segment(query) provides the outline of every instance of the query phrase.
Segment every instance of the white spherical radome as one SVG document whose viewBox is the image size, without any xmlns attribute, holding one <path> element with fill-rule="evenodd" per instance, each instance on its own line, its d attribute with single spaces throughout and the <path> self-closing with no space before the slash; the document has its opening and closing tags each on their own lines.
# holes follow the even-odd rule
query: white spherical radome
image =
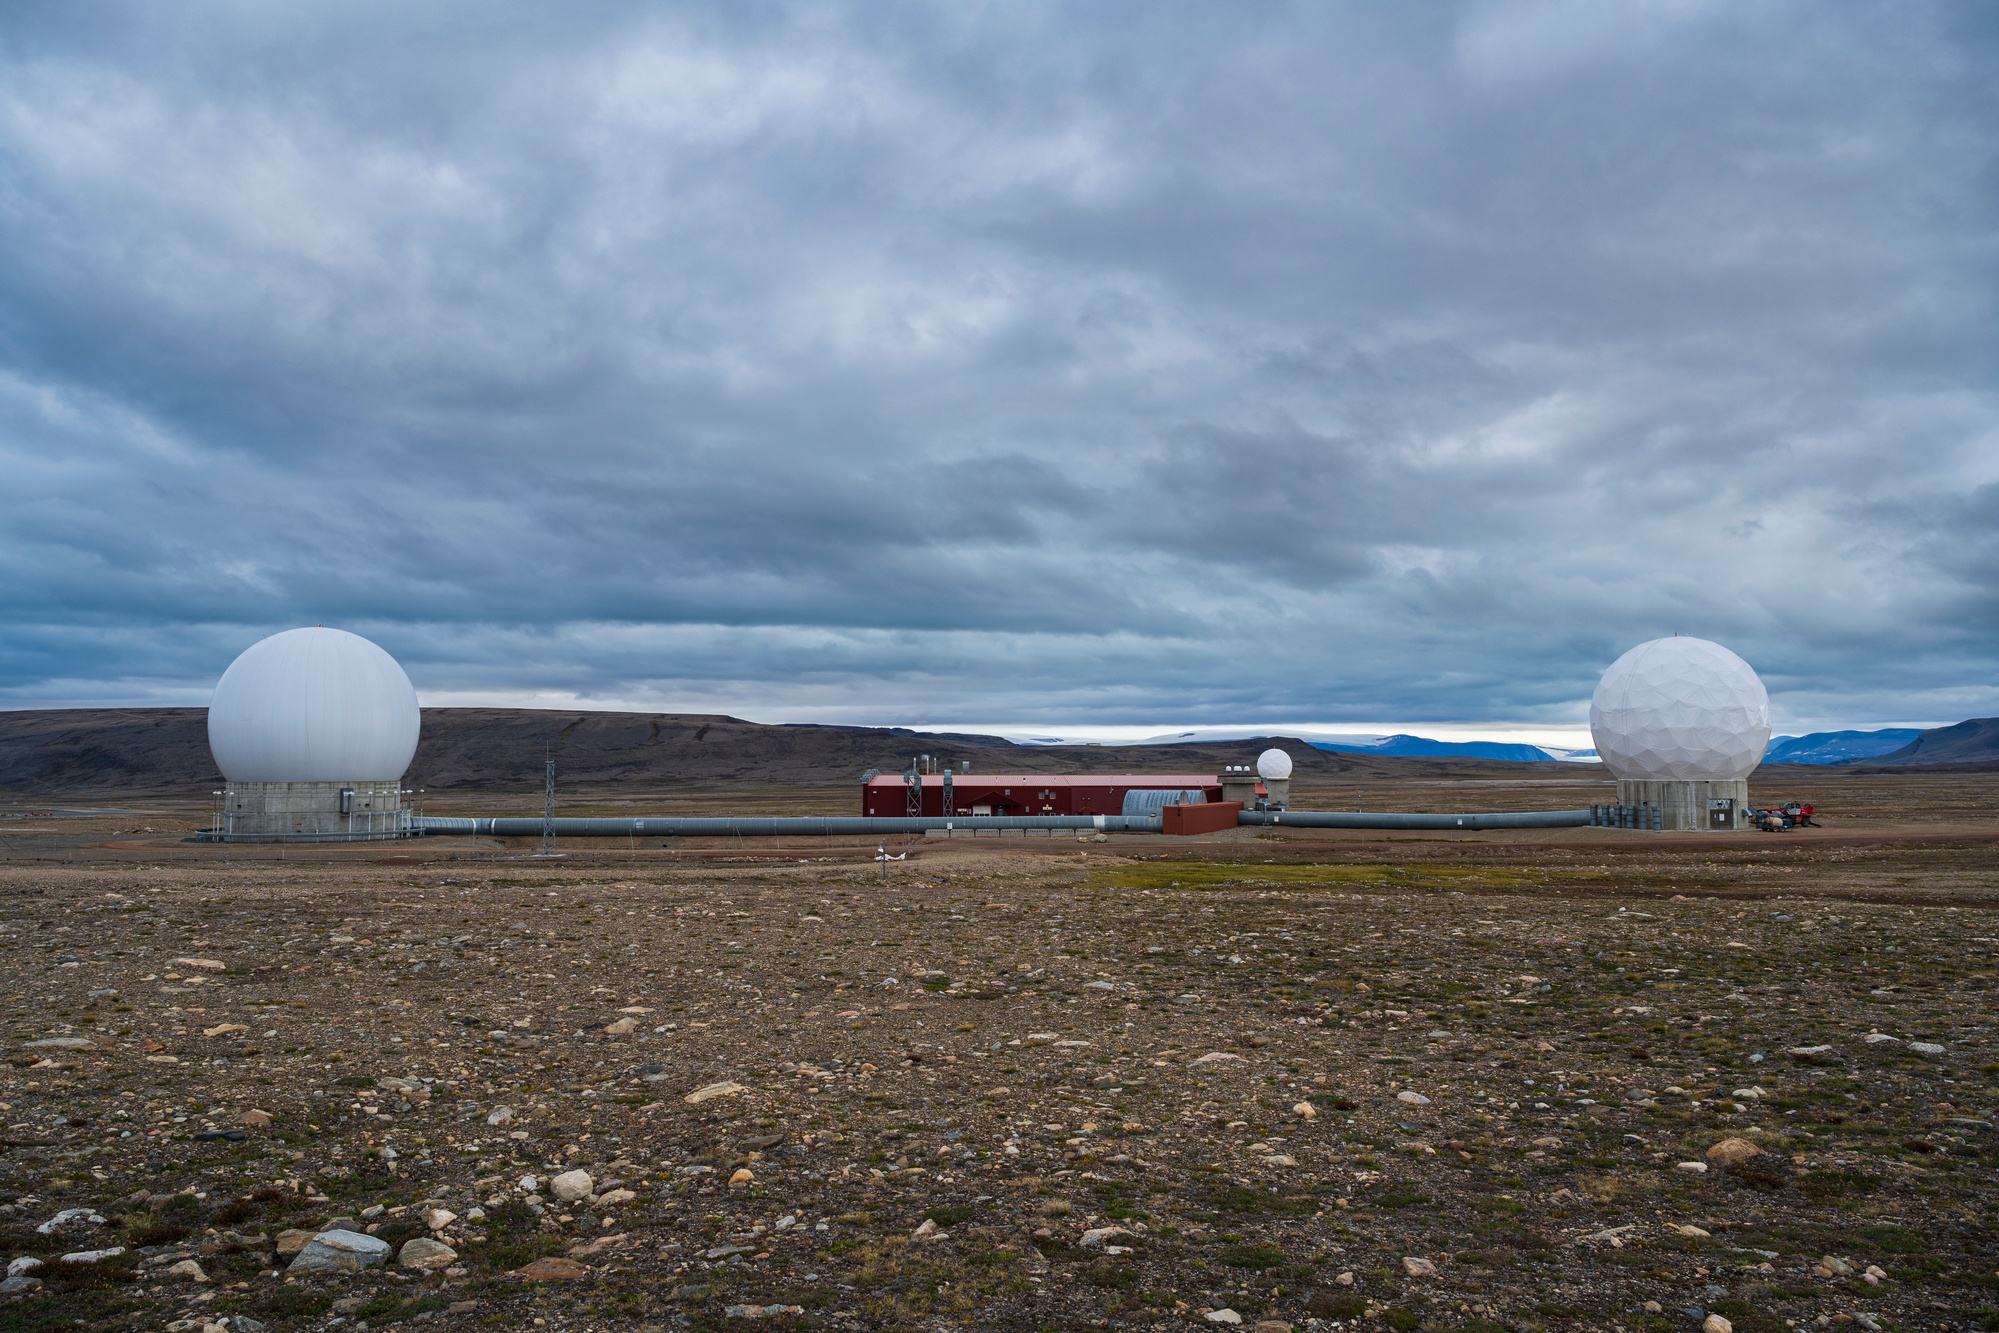
<svg viewBox="0 0 1999 1333">
<path fill-rule="evenodd" d="M 1265 780 L 1286 780 L 1291 777 L 1293 770 L 1293 762 L 1288 753 L 1281 749 L 1272 747 L 1263 752 L 1258 758 L 1256 767 L 1259 777 Z"/>
<path fill-rule="evenodd" d="M 414 755 L 422 720 L 410 679 L 393 657 L 368 639 L 337 629 L 314 627 L 284 631 L 257 642 L 235 659 L 218 682 L 208 714 L 210 748 L 225 777 L 240 782 L 394 781 L 402 776 Z"/>
<path fill-rule="evenodd" d="M 1743 779 L 1760 763 L 1771 735 L 1770 705 L 1765 687 L 1747 662 L 1723 646 L 1704 639 L 1678 635 L 1646 642 L 1625 653 L 1606 670 L 1594 692 L 1589 721 L 1597 752 L 1614 777 L 1627 780 L 1725 781 Z"/>
</svg>

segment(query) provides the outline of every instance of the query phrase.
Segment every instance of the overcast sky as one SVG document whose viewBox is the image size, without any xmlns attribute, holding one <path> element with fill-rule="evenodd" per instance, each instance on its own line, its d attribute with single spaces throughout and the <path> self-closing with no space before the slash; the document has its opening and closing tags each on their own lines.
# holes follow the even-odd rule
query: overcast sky
<svg viewBox="0 0 1999 1333">
<path fill-rule="evenodd" d="M 0 19 L 0 707 L 202 701 L 235 652 L 272 630 L 321 621 L 370 635 L 401 659 L 427 703 L 489 701 L 729 712 L 754 718 L 1032 727 L 1581 722 L 1596 675 L 1629 645 L 1677 630 L 1726 642 L 1762 671 L 1784 730 L 1999 714 L 1999 10 L 1989 4 L 1543 0 L 1453 4 L 544 5 L 240 4 L 9 5 Z"/>
</svg>

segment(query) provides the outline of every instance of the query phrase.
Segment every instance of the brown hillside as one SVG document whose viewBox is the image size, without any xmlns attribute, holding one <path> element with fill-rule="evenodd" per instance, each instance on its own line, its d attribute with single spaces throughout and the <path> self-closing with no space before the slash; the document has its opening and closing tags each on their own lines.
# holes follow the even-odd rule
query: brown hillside
<svg viewBox="0 0 1999 1333">
<path fill-rule="evenodd" d="M 1269 744 L 1280 744 L 1293 755 L 1299 776 L 1382 778 L 1573 773 L 1571 766 L 1330 754 L 1286 738 L 1149 747 L 1020 746 L 999 737 L 880 728 L 759 724 L 724 716 L 482 708 L 425 709 L 421 742 L 406 781 L 428 789 L 518 791 L 539 788 L 544 755 L 555 758 L 564 790 L 625 786 L 661 790 L 692 786 L 778 787 L 855 783 L 868 767 L 899 771 L 919 752 L 953 763 L 969 760 L 977 772 L 1213 772 L 1222 764 L 1247 762 Z M 205 709 L 0 711 L 0 790 L 23 794 L 204 793 L 222 781 L 206 746 Z"/>
<path fill-rule="evenodd" d="M 1999 762 L 1999 718 L 1979 718 L 1925 731 L 1907 745 L 1871 762 L 1884 765 L 1925 764 L 1984 764 Z"/>
</svg>

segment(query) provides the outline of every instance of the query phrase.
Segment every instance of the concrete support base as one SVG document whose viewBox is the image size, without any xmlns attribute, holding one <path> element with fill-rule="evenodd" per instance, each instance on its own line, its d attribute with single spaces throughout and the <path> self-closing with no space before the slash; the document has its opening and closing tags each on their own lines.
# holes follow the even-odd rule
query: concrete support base
<svg viewBox="0 0 1999 1333">
<path fill-rule="evenodd" d="M 1664 831 L 1737 831 L 1749 828 L 1746 812 L 1748 804 L 1746 779 L 1721 781 L 1645 780 L 1618 780 L 1618 804 L 1660 807 Z"/>
<path fill-rule="evenodd" d="M 363 841 L 413 837 L 399 782 L 355 782 L 232 782 L 225 788 L 219 827 L 209 836 L 220 841 Z"/>
</svg>

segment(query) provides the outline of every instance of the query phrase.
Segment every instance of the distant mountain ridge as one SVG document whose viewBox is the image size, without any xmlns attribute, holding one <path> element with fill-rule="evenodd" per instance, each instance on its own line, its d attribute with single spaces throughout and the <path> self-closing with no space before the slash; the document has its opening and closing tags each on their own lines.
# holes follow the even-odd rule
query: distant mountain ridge
<svg viewBox="0 0 1999 1333">
<path fill-rule="evenodd" d="M 1402 757 L 1465 758 L 1513 762 L 1544 763 L 1551 760 L 1596 759 L 1594 751 L 1571 751 L 1529 744 L 1485 741 L 1449 742 L 1406 734 L 1397 734 L 1363 741 L 1312 741 L 1314 748 L 1335 753 L 1371 754 Z"/>
<path fill-rule="evenodd" d="M 1845 764 L 1880 758 L 1905 746 L 1923 734 L 1918 728 L 1889 728 L 1870 731 L 1849 730 L 1774 737 L 1765 752 L 1762 762 L 1823 765 Z"/>
<path fill-rule="evenodd" d="M 1987 763 L 1999 762 L 1999 718 L 1978 718 L 1922 732 L 1907 744 L 1875 761 L 1883 764 L 1900 765 Z"/>
</svg>

